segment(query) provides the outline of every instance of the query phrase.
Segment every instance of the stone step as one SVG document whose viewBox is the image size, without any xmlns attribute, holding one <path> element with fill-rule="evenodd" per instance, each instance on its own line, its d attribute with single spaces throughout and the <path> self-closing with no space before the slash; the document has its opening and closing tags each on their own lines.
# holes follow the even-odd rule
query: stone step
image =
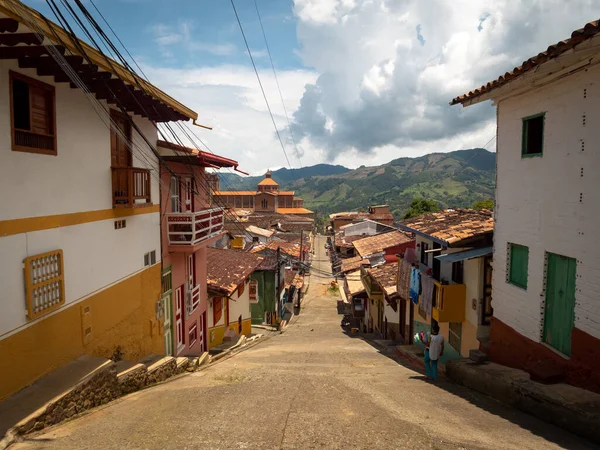
<svg viewBox="0 0 600 450">
<path fill-rule="evenodd" d="M 121 391 L 122 395 L 137 391 L 145 387 L 147 383 L 147 368 L 144 364 L 125 361 L 120 361 L 116 363 L 117 371 L 117 378 Z"/>
<path fill-rule="evenodd" d="M 483 351 L 474 349 L 476 350 L 470 350 L 469 353 L 469 359 L 475 363 L 478 364 L 483 364 L 488 361 L 488 356 Z"/>
<path fill-rule="evenodd" d="M 165 356 L 167 357 L 150 358 L 145 364 L 147 368 L 147 384 L 157 383 L 163 381 L 177 373 L 177 363 L 175 358 L 171 356 Z"/>
<path fill-rule="evenodd" d="M 119 391 L 117 383 L 115 363 L 108 359 L 92 356 L 84 355 L 55 370 L 27 387 L 9 397 L 0 403 L 0 441 L 12 427 L 14 433 L 20 434 L 51 425 L 82 411 L 106 403 L 119 395 Z"/>
<path fill-rule="evenodd" d="M 179 373 L 183 373 L 187 368 L 190 364 L 190 359 L 186 357 L 177 357 L 176 360 L 176 372 Z"/>
</svg>

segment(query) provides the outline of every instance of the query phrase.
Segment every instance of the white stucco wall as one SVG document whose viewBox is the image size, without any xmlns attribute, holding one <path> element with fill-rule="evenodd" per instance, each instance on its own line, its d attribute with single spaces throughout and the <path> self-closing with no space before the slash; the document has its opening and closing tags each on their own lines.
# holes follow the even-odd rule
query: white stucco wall
<svg viewBox="0 0 600 450">
<path fill-rule="evenodd" d="M 1 60 L 0 65 L 0 205 L 0 221 L 72 213 L 112 209 L 110 131 L 95 112 L 82 92 L 71 88 L 68 83 L 53 83 L 53 77 L 38 77 L 34 69 L 19 69 L 16 62 Z M 143 269 L 145 253 L 156 250 L 156 262 L 160 263 L 160 235 L 159 212 L 125 217 L 126 228 L 114 230 L 114 219 L 0 237 L 0 252 L 3 261 L 0 282 L 2 286 L 0 325 L 0 336 L 6 337 L 11 333 L 45 318 L 28 321 L 25 314 L 26 307 L 23 274 L 23 261 L 25 257 L 59 249 L 64 251 L 66 307 Z M 11 151 L 9 87 L 9 69 L 56 86 L 56 126 L 58 155 L 54 156 Z M 150 141 L 156 143 L 156 130 L 149 121 L 136 116 L 135 121 Z M 159 203 L 158 177 L 153 175 L 151 185 L 153 203 Z M 134 152 L 133 165 L 149 169 L 146 159 Z M 158 162 L 149 149 L 145 153 L 157 175 Z M 134 143 L 142 139 L 133 132 Z"/>
<path fill-rule="evenodd" d="M 244 292 L 239 297 L 237 292 L 232 295 L 232 298 L 229 303 L 230 307 L 230 315 L 229 317 L 230 323 L 236 323 L 241 314 L 243 320 L 251 318 L 250 304 L 249 295 L 249 283 L 245 282 Z"/>
<path fill-rule="evenodd" d="M 483 258 L 474 258 L 476 259 L 464 260 L 463 281 L 466 286 L 465 316 L 467 321 L 476 326 L 478 326 L 480 321 L 480 312 L 483 289 Z M 473 301 L 475 299 L 476 309 L 473 309 Z"/>
<path fill-rule="evenodd" d="M 44 319 L 44 317 L 30 322 L 26 316 L 26 306 L 23 273 L 23 260 L 27 257 L 58 249 L 63 249 L 65 277 L 65 308 L 97 291 L 126 278 L 144 268 L 144 254 L 155 249 L 157 265 L 160 261 L 159 213 L 154 213 L 126 217 L 126 228 L 114 230 L 114 220 L 107 220 L 8 236 L 0 238 L 0 253 L 3 258 L 3 269 L 0 273 L 0 283 L 3 287 L 1 300 L 2 312 L 0 316 L 0 336 L 18 328 Z"/>
<path fill-rule="evenodd" d="M 112 208 L 110 131 L 97 114 L 82 91 L 70 88 L 69 83 L 53 83 L 53 77 L 38 77 L 34 69 L 20 69 L 15 61 L 3 59 L 0 63 L 0 181 L 2 188 L 0 192 L 0 220 L 4 220 L 108 209 Z M 11 151 L 10 105 L 9 96 L 9 69 L 55 86 L 56 108 L 57 156 Z M 134 149 L 133 166 L 152 170 L 151 185 L 152 202 L 159 203 L 158 164 L 151 151 L 134 129 L 132 139 L 141 149 Z M 136 115 L 133 119 L 151 143 L 156 143 L 157 133 L 151 122 Z"/>
<path fill-rule="evenodd" d="M 600 256 L 597 230 L 600 217 L 600 190 L 598 186 L 600 124 L 600 67 L 596 66 L 529 93 L 500 101 L 498 108 L 498 147 L 497 160 L 496 225 L 494 242 L 493 302 L 494 316 L 532 340 L 540 342 L 543 313 L 544 289 L 544 265 L 545 251 L 577 259 L 575 326 L 596 337 L 600 337 Z M 544 144 L 543 157 L 521 158 L 522 118 L 545 111 Z M 506 282 L 507 246 L 509 242 L 529 246 L 528 283 L 527 291 Z M 585 114 L 586 126 L 582 123 Z"/>
</svg>

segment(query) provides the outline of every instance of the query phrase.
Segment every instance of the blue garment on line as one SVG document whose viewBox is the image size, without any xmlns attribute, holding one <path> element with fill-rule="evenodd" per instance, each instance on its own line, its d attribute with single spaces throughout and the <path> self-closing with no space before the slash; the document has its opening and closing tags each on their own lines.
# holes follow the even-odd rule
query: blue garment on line
<svg viewBox="0 0 600 450">
<path fill-rule="evenodd" d="M 429 350 L 427 349 L 425 350 L 424 361 L 427 376 L 432 379 L 435 380 L 437 379 L 438 360 L 432 360 L 429 356 Z"/>
<path fill-rule="evenodd" d="M 420 271 L 414 267 L 411 269 L 410 290 L 410 298 L 413 303 L 418 304 L 418 300 L 420 288 Z"/>
</svg>

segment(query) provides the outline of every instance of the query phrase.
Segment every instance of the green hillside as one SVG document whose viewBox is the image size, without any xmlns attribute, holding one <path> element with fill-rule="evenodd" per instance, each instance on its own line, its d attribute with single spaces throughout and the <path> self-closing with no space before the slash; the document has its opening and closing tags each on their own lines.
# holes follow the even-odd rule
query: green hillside
<svg viewBox="0 0 600 450">
<path fill-rule="evenodd" d="M 407 210 L 412 199 L 417 197 L 435 200 L 442 208 L 451 207 L 469 207 L 476 201 L 493 198 L 495 183 L 495 154 L 483 149 L 473 149 L 442 153 L 435 153 L 415 158 L 399 158 L 381 166 L 363 167 L 353 170 L 346 169 L 341 166 L 318 165 L 317 174 L 305 175 L 299 171 L 310 172 L 310 168 L 297 169 L 298 173 L 286 169 L 285 177 L 278 177 L 278 171 L 273 172 L 273 178 L 279 182 L 281 189 L 296 190 L 296 195 L 303 198 L 306 207 L 322 214 L 361 209 L 377 204 L 389 204 L 395 216 L 399 219 Z M 221 189 L 245 189 L 256 184 L 262 177 L 251 177 L 243 178 L 228 174 L 227 185 L 221 185 Z"/>
</svg>

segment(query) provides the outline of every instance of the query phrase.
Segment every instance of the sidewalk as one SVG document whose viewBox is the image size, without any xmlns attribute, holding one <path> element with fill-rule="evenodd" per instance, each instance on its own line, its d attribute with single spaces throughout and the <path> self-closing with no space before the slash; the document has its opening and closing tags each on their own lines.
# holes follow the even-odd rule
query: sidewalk
<svg viewBox="0 0 600 450">
<path fill-rule="evenodd" d="M 446 374 L 449 378 L 457 383 L 489 396 L 503 403 L 520 410 L 600 444 L 600 395 L 577 387 L 565 384 L 558 384 L 546 385 L 531 380 L 527 372 L 492 363 L 477 365 L 468 360 L 453 360 L 446 365 Z"/>
</svg>

